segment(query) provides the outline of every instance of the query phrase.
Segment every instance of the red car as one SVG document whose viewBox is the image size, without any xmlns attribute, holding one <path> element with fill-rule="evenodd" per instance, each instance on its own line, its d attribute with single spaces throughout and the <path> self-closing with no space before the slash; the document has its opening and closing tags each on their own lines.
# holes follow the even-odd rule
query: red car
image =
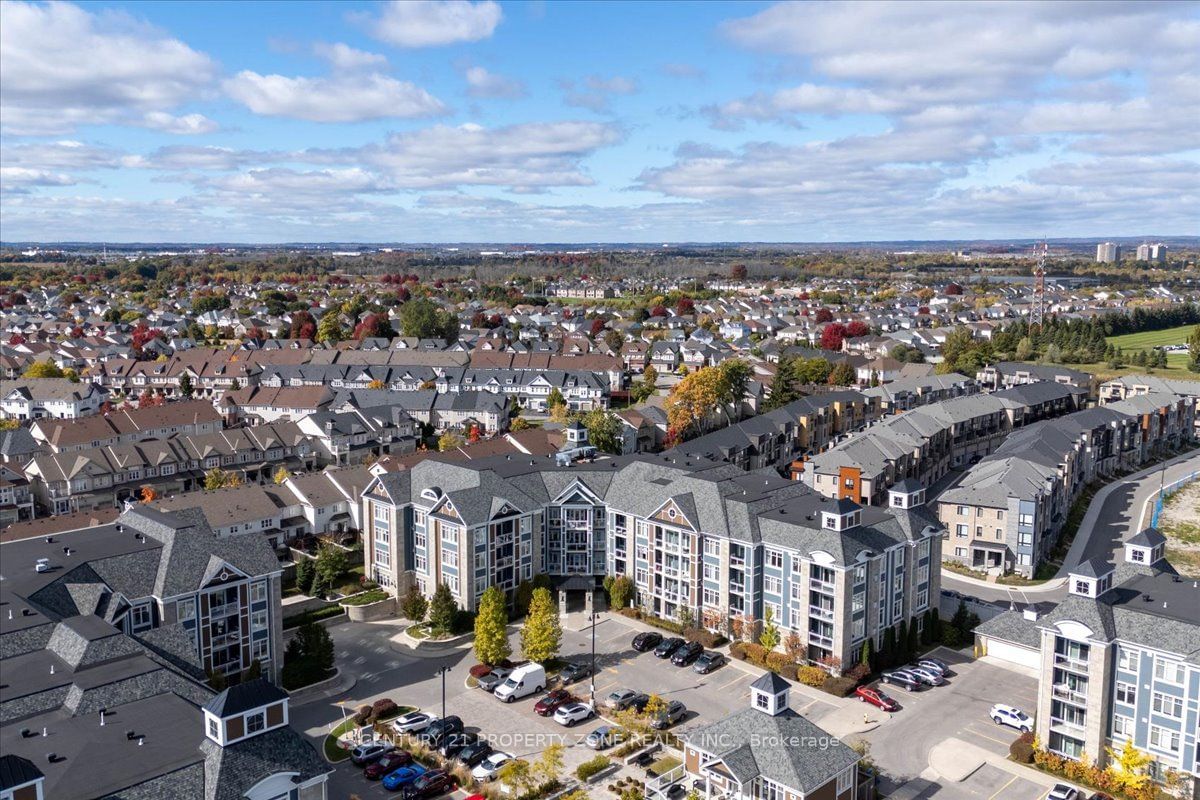
<svg viewBox="0 0 1200 800">
<path fill-rule="evenodd" d="M 537 714 L 543 716 L 550 716 L 561 706 L 574 701 L 576 699 L 566 689 L 557 689 L 550 692 L 543 697 L 535 704 L 534 709 Z"/>
<path fill-rule="evenodd" d="M 855 691 L 855 695 L 859 697 L 862 702 L 866 702 L 874 705 L 887 712 L 893 712 L 899 710 L 899 704 L 893 699 L 881 690 L 864 686 L 860 686 Z"/>
<path fill-rule="evenodd" d="M 380 780 L 385 775 L 412 762 L 412 757 L 409 752 L 398 750 L 387 754 L 367 766 L 364 770 L 364 776 L 371 780 Z"/>
<path fill-rule="evenodd" d="M 446 792 L 453 792 L 456 788 L 456 783 L 453 777 L 443 769 L 433 769 L 418 777 L 409 789 L 405 797 L 424 798 L 431 798 Z"/>
</svg>

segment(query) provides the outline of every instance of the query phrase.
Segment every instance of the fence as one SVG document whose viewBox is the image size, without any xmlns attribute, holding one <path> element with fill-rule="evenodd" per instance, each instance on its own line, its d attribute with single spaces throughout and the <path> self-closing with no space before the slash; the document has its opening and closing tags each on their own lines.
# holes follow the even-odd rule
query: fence
<svg viewBox="0 0 1200 800">
<path fill-rule="evenodd" d="M 1158 527 L 1159 518 L 1164 506 L 1165 499 L 1169 498 L 1173 491 L 1183 485 L 1193 481 L 1200 477 L 1200 471 L 1194 471 L 1188 475 L 1162 487 L 1156 494 L 1154 510 L 1152 514 L 1150 526 L 1156 528 Z"/>
</svg>

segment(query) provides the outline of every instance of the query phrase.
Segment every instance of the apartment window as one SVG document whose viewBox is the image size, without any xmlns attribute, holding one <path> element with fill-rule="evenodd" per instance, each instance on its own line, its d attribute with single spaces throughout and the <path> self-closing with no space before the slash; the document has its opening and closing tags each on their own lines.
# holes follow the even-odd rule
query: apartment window
<svg viewBox="0 0 1200 800">
<path fill-rule="evenodd" d="M 1118 647 L 1118 668 L 1125 671 L 1134 672 L 1138 671 L 1139 661 L 1139 651 L 1133 650 L 1123 647 Z"/>
<path fill-rule="evenodd" d="M 635 572 L 635 581 L 638 586 L 646 586 L 648 582 L 647 579 L 648 574 L 646 568 L 638 567 Z"/>
<path fill-rule="evenodd" d="M 177 602 L 177 617 L 179 621 L 182 621 L 194 619 L 196 614 L 196 602 L 194 598 L 186 598 Z"/>
<path fill-rule="evenodd" d="M 425 555 L 419 554 L 414 554 L 414 570 L 419 573 L 427 573 L 428 571 L 427 559 Z"/>
<path fill-rule="evenodd" d="M 1027 514 L 1023 513 L 1019 515 L 1019 526 L 1034 526 L 1034 516 L 1031 514 Z"/>
<path fill-rule="evenodd" d="M 267 587 L 265 581 L 256 581 L 250 584 L 250 596 L 251 602 L 261 602 L 267 600 Z"/>
<path fill-rule="evenodd" d="M 1128 738 L 1132 736 L 1134 731 L 1134 723 L 1133 718 L 1122 715 L 1113 715 L 1112 732 L 1113 737 L 1117 737 Z"/>
<path fill-rule="evenodd" d="M 219 728 L 217 720 L 209 717 L 207 727 L 209 736 L 213 738 L 219 738 Z"/>
<path fill-rule="evenodd" d="M 147 604 L 134 607 L 131 612 L 131 624 L 134 632 L 138 632 L 152 627 L 153 618 L 151 606 Z"/>
<path fill-rule="evenodd" d="M 1170 683 L 1182 685 L 1184 683 L 1185 673 L 1182 663 L 1159 658 L 1155 658 L 1154 675 L 1156 679 L 1162 680 Z"/>
<path fill-rule="evenodd" d="M 1180 732 L 1174 731 L 1157 726 L 1151 725 L 1149 737 L 1150 746 L 1158 749 L 1162 751 L 1174 753 L 1179 751 L 1180 745 Z"/>
<path fill-rule="evenodd" d="M 960 547 L 956 547 L 954 550 L 955 556 L 960 557 L 965 557 L 966 553 L 966 548 Z"/>
<path fill-rule="evenodd" d="M 717 607 L 719 604 L 719 594 L 717 590 L 705 588 L 703 591 L 702 601 L 704 606 L 709 607 Z"/>
<path fill-rule="evenodd" d="M 719 573 L 717 565 L 707 563 L 703 565 L 703 576 L 705 580 L 715 581 L 719 580 Z"/>
<path fill-rule="evenodd" d="M 265 714 L 261 712 L 251 714 L 247 714 L 245 718 L 247 734 L 251 734 L 261 731 L 265 728 Z"/>
<path fill-rule="evenodd" d="M 957 516 L 967 516 L 969 511 L 967 507 L 963 506 L 957 506 Z"/>
<path fill-rule="evenodd" d="M 783 565 L 783 555 L 781 551 L 771 549 L 767 549 L 767 563 L 769 567 L 782 569 Z"/>
<path fill-rule="evenodd" d="M 773 576 L 764 576 L 764 591 L 771 594 L 780 595 L 782 591 L 782 583 L 780 578 Z"/>
<path fill-rule="evenodd" d="M 442 564 L 445 566 L 457 568 L 458 564 L 458 556 L 457 551 L 443 549 L 442 554 Z"/>
<path fill-rule="evenodd" d="M 1136 704 L 1136 687 L 1132 684 L 1122 682 L 1118 682 L 1115 687 L 1115 696 L 1116 702 L 1132 706 Z"/>
<path fill-rule="evenodd" d="M 704 538 L 703 550 L 705 555 L 719 556 L 720 552 L 720 540 L 715 538 Z"/>
<path fill-rule="evenodd" d="M 415 532 L 413 540 L 415 549 L 425 549 L 427 545 L 427 540 L 425 532 Z"/>
<path fill-rule="evenodd" d="M 1033 543 L 1033 537 L 1032 533 L 1025 532 L 1025 533 L 1018 533 L 1018 546 L 1031 547 Z"/>
<path fill-rule="evenodd" d="M 252 612 L 251 619 L 252 630 L 262 630 L 266 628 L 268 623 L 268 616 L 267 611 L 264 610 Z"/>
<path fill-rule="evenodd" d="M 1152 699 L 1152 707 L 1155 712 L 1173 718 L 1182 718 L 1183 714 L 1183 702 L 1182 698 L 1155 692 Z"/>
<path fill-rule="evenodd" d="M 251 658 L 260 662 L 269 660 L 269 640 L 264 638 L 252 642 L 251 651 Z"/>
</svg>

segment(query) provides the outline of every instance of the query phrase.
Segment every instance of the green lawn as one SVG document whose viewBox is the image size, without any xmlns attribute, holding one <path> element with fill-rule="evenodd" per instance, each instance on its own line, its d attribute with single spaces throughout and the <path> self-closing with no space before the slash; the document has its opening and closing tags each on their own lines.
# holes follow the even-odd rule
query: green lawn
<svg viewBox="0 0 1200 800">
<path fill-rule="evenodd" d="M 1127 352 L 1152 348 L 1167 345 L 1185 344 L 1195 326 L 1191 324 L 1168 329 L 1153 331 L 1147 331 L 1117 336 L 1107 337 L 1107 342 Z M 1182 354 L 1185 359 L 1186 355 Z"/>
<path fill-rule="evenodd" d="M 1166 378 L 1186 380 L 1200 380 L 1200 374 L 1191 372 L 1187 368 L 1188 357 L 1186 353 L 1172 353 L 1167 356 L 1168 367 L 1150 369 L 1130 364 L 1125 364 L 1115 369 L 1111 368 L 1104 362 L 1063 364 L 1067 367 L 1092 374 L 1101 381 L 1128 374 L 1152 374 Z M 1125 357 L 1128 358 L 1134 351 L 1124 349 Z"/>
</svg>

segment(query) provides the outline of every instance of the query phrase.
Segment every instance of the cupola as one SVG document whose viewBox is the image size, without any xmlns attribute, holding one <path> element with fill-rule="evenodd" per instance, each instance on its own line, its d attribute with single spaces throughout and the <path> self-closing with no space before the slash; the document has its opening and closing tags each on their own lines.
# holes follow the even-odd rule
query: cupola
<svg viewBox="0 0 1200 800">
<path fill-rule="evenodd" d="M 1151 527 L 1143 530 L 1124 543 L 1126 563 L 1147 566 L 1153 565 L 1163 558 L 1165 549 L 1166 537 L 1155 528 Z"/>
<path fill-rule="evenodd" d="M 588 433 L 586 427 L 581 424 L 578 420 L 574 420 L 565 429 L 566 441 L 572 445 L 577 446 L 583 446 L 588 444 Z"/>
<path fill-rule="evenodd" d="M 889 508 L 908 509 L 924 504 L 925 488 L 915 479 L 909 478 L 897 484 L 889 489 Z"/>
<path fill-rule="evenodd" d="M 861 513 L 861 506 L 846 498 L 842 498 L 821 509 L 822 527 L 829 530 L 838 531 L 848 530 L 855 527 L 860 523 Z"/>
<path fill-rule="evenodd" d="M 231 686 L 217 695 L 203 707 L 206 737 L 220 745 L 226 746 L 274 729 L 286 726 L 289 720 L 288 694 L 265 679 L 260 678 Z"/>
<path fill-rule="evenodd" d="M 790 685 L 776 673 L 768 672 L 752 683 L 750 687 L 751 704 L 754 709 L 771 716 L 778 716 L 788 709 Z"/>
<path fill-rule="evenodd" d="M 1071 569 L 1068 575 L 1068 590 L 1070 594 L 1085 597 L 1096 598 L 1102 595 L 1112 587 L 1113 566 L 1102 558 L 1095 558 L 1084 562 Z"/>
</svg>

